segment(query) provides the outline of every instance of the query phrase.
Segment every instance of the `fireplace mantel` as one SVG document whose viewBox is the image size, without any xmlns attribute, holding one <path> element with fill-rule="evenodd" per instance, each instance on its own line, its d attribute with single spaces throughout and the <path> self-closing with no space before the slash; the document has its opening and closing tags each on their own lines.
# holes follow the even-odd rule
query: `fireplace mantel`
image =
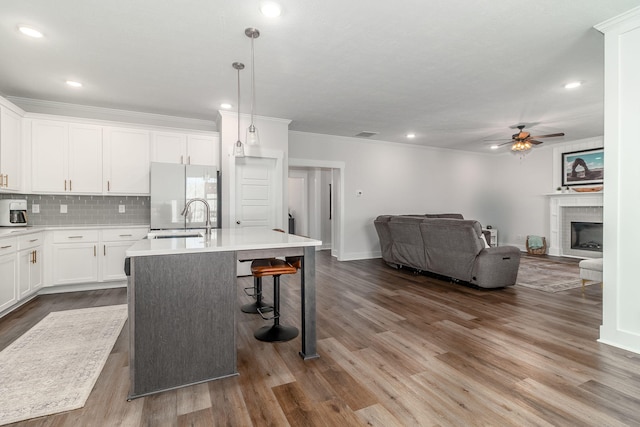
<svg viewBox="0 0 640 427">
<path fill-rule="evenodd" d="M 548 253 L 555 256 L 563 256 L 562 243 L 562 208 L 569 207 L 603 207 L 603 191 L 598 192 L 579 192 L 557 193 L 545 194 L 549 197 L 550 213 L 550 233 Z"/>
</svg>

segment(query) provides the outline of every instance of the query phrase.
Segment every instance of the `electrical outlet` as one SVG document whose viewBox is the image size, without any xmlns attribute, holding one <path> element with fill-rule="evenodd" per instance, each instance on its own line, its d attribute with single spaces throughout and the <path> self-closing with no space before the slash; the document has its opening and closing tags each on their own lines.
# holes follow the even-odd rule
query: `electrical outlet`
<svg viewBox="0 0 640 427">
<path fill-rule="evenodd" d="M 125 213 L 125 205 L 119 205 L 118 212 L 121 213 Z"/>
<path fill-rule="evenodd" d="M 61 204 L 60 207 L 60 213 L 65 213 L 66 215 L 67 211 L 67 205 L 65 204 Z"/>
<path fill-rule="evenodd" d="M 524 239 L 523 235 L 517 235 L 516 238 L 517 242 L 523 242 L 524 240 Z"/>
<path fill-rule="evenodd" d="M 32 207 L 32 213 L 40 213 L 40 209 L 39 204 L 33 204 Z"/>
</svg>

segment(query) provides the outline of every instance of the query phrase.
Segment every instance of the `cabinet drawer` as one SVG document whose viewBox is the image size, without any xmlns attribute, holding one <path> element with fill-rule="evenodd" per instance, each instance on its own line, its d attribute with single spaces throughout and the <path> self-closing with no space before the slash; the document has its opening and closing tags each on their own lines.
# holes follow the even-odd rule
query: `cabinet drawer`
<svg viewBox="0 0 640 427">
<path fill-rule="evenodd" d="M 9 239 L 4 239 L 0 240 L 0 256 L 3 255 L 13 253 L 17 250 L 17 239 L 15 238 L 7 238 Z"/>
<path fill-rule="evenodd" d="M 18 250 L 22 250 L 36 247 L 42 245 L 44 242 L 44 237 L 43 233 L 33 233 L 35 234 L 30 234 L 18 237 Z"/>
<path fill-rule="evenodd" d="M 148 230 L 147 228 L 141 229 L 137 229 L 130 228 L 126 229 L 108 229 L 102 230 L 102 241 L 135 241 L 139 240 L 143 238 L 147 235 Z"/>
<path fill-rule="evenodd" d="M 99 230 L 58 230 L 53 232 L 53 243 L 66 243 L 89 242 L 97 242 L 98 240 Z"/>
</svg>

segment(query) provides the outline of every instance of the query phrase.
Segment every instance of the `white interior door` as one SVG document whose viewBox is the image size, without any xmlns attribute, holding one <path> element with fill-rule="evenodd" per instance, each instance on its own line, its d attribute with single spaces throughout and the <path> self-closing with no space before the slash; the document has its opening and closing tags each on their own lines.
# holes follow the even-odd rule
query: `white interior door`
<svg viewBox="0 0 640 427">
<path fill-rule="evenodd" d="M 236 160 L 235 177 L 235 212 L 231 222 L 231 227 L 254 227 L 277 228 L 276 215 L 277 209 L 275 193 L 275 176 L 276 160 L 272 158 L 245 157 Z M 237 261 L 237 276 L 251 276 L 250 262 L 243 262 Z"/>
<path fill-rule="evenodd" d="M 235 217 L 233 221 L 235 227 L 253 227 L 276 228 L 276 214 L 277 210 L 275 192 L 275 184 L 274 180 L 275 174 L 276 160 L 271 158 L 265 158 L 245 157 L 236 161 L 236 202 Z"/>
</svg>

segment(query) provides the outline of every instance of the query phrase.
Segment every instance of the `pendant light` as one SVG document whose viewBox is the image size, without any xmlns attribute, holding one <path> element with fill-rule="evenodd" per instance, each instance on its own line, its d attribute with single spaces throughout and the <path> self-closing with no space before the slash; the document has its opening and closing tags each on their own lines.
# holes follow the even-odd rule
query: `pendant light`
<svg viewBox="0 0 640 427">
<path fill-rule="evenodd" d="M 242 143 L 240 139 L 240 71 L 245 67 L 243 63 L 238 62 L 234 62 L 232 65 L 234 69 L 236 69 L 238 74 L 237 79 L 238 104 L 237 113 L 237 140 L 234 146 L 233 153 L 235 157 L 244 157 L 244 148 Z"/>
<path fill-rule="evenodd" d="M 252 90 L 251 113 L 251 123 L 246 132 L 246 143 L 248 146 L 259 145 L 259 134 L 257 129 L 254 124 L 255 93 L 255 70 L 254 47 L 254 40 L 260 36 L 259 30 L 255 28 L 245 28 L 245 35 L 251 39 L 251 70 Z"/>
</svg>

